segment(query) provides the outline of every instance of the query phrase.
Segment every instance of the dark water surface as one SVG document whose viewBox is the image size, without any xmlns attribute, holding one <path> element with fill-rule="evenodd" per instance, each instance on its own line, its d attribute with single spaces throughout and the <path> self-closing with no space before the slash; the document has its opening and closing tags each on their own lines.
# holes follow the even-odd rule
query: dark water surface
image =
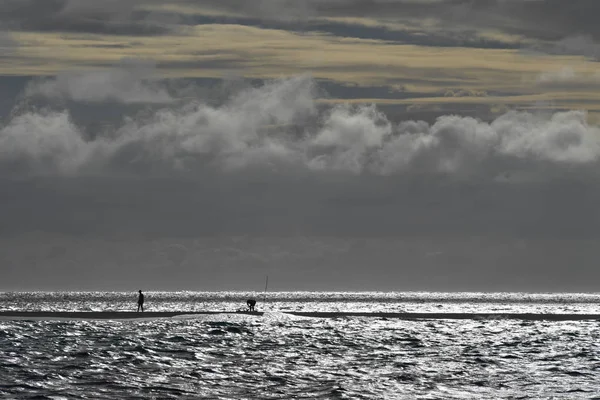
<svg viewBox="0 0 600 400">
<path fill-rule="evenodd" d="M 582 398 L 600 398 L 600 321 L 430 320 L 407 321 L 369 317 L 353 318 L 306 318 L 287 315 L 284 311 L 340 311 L 349 310 L 437 312 L 551 312 L 596 313 L 600 311 L 599 297 L 594 295 L 451 294 L 348 293 L 279 293 L 269 295 L 270 300 L 266 306 L 259 302 L 265 315 L 222 314 L 201 316 L 117 321 L 111 320 L 48 320 L 26 321 L 0 320 L 0 397 L 5 398 L 66 398 L 115 399 L 119 398 L 194 399 L 383 399 Z M 6 293 L 0 295 L 0 310 L 98 311 L 129 310 L 135 305 L 136 293 Z M 148 307 L 154 311 L 183 310 L 231 310 L 240 307 L 248 293 L 149 293 L 147 297 Z"/>
</svg>

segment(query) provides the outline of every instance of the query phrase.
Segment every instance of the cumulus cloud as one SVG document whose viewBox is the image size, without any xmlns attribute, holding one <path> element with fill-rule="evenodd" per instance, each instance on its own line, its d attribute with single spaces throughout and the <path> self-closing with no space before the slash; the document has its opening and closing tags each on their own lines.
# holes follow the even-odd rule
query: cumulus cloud
<svg viewBox="0 0 600 400">
<path fill-rule="evenodd" d="M 60 74 L 54 78 L 33 81 L 26 88 L 25 97 L 40 97 L 87 102 L 99 102 L 114 101 L 122 103 L 168 103 L 173 100 L 166 88 L 153 79 L 156 65 L 151 61 L 132 58 L 122 59 L 117 67 L 106 70 L 81 72 L 73 71 Z"/>
<path fill-rule="evenodd" d="M 0 166 L 4 175 L 35 174 L 136 173 L 142 174 L 191 173 L 208 170 L 233 172 L 254 169 L 276 171 L 303 171 L 308 173 L 339 172 L 353 174 L 399 175 L 414 174 L 441 174 L 461 177 L 474 176 L 492 178 L 507 172 L 540 175 L 580 169 L 595 173 L 600 155 L 600 128 L 587 124 L 585 112 L 575 111 L 539 115 L 525 112 L 509 112 L 489 123 L 468 117 L 445 115 L 432 124 L 421 121 L 393 122 L 373 105 L 322 107 L 318 106 L 318 87 L 309 75 L 274 81 L 233 94 L 230 99 L 220 106 L 210 105 L 198 99 L 172 105 L 145 116 L 131 116 L 113 130 L 92 138 L 85 136 L 85 126 L 75 126 L 68 111 L 29 111 L 15 116 L 0 128 Z"/>
<path fill-rule="evenodd" d="M 82 165 L 89 159 L 87 153 L 90 148 L 84 141 L 79 130 L 71 123 L 67 113 L 28 113 L 14 118 L 0 130 L 0 158 L 4 167 L 9 170 L 13 168 L 34 173 L 40 171 L 48 170 L 58 174 L 67 173 Z"/>
</svg>

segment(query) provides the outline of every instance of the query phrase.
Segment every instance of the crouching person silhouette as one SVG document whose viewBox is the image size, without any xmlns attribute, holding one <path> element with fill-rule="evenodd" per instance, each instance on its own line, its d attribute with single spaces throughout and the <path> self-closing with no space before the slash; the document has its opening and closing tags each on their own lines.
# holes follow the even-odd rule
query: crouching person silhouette
<svg viewBox="0 0 600 400">
<path fill-rule="evenodd" d="M 139 290 L 138 302 L 137 303 L 138 307 L 137 308 L 137 312 L 142 312 L 144 311 L 143 307 L 144 301 L 144 296 L 141 290 Z"/>
<path fill-rule="evenodd" d="M 256 300 L 254 299 L 248 299 L 247 301 L 248 311 L 255 311 Z"/>
</svg>

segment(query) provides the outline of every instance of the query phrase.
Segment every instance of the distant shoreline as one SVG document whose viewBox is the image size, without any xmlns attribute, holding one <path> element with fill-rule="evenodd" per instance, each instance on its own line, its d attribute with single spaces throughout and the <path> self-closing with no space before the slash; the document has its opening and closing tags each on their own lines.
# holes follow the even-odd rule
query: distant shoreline
<svg viewBox="0 0 600 400">
<path fill-rule="evenodd" d="M 423 313 L 401 312 L 284 312 L 283 314 L 306 317 L 323 318 L 335 318 L 358 317 L 381 318 L 412 320 L 450 319 L 456 320 L 460 319 L 471 320 L 497 320 L 504 319 L 538 321 L 565 321 L 600 320 L 600 314 L 573 314 L 535 313 Z M 230 311 L 172 311 L 150 312 L 114 311 L 106 311 L 96 312 L 92 311 L 74 312 L 28 311 L 0 311 L 0 320 L 26 320 L 67 319 L 119 320 L 158 318 L 169 318 L 181 316 L 226 315 L 240 315 L 263 316 L 264 312 Z"/>
</svg>

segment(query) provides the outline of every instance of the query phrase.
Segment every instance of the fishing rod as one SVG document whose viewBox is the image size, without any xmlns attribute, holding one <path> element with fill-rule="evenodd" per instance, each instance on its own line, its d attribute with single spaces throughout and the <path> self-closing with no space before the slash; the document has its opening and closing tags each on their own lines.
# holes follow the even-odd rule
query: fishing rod
<svg viewBox="0 0 600 400">
<path fill-rule="evenodd" d="M 265 311 L 266 309 L 266 297 L 268 285 L 268 274 L 266 277 L 265 290 L 264 288 L 263 299 L 263 303 L 265 306 Z"/>
</svg>

